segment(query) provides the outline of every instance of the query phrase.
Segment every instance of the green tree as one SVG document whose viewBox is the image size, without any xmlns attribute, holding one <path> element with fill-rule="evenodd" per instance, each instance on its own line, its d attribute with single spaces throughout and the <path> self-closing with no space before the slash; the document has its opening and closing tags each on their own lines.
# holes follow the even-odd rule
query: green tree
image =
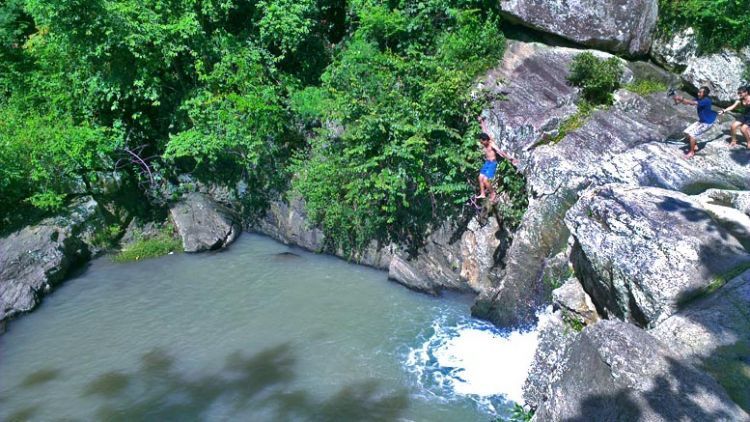
<svg viewBox="0 0 750 422">
<path fill-rule="evenodd" d="M 611 104 L 613 100 L 613 92 L 621 86 L 620 82 L 623 72 L 623 67 L 620 61 L 617 57 L 611 57 L 605 60 L 597 57 L 592 53 L 587 52 L 579 54 L 575 57 L 570 67 L 570 74 L 567 78 L 571 85 L 582 88 L 582 95 L 584 99 L 594 105 L 607 104 Z"/>
<path fill-rule="evenodd" d="M 659 12 L 660 24 L 662 31 L 669 33 L 685 27 L 693 27 L 696 31 L 699 47 L 705 54 L 717 51 L 724 47 L 730 47 L 738 50 L 750 45 L 750 16 L 747 0 L 659 0 Z"/>
<path fill-rule="evenodd" d="M 319 136 L 311 140 L 309 149 L 297 157 L 293 166 L 295 191 L 305 199 L 311 218 L 323 227 L 334 247 L 357 248 L 374 239 L 383 241 L 396 240 L 418 246 L 431 222 L 455 213 L 471 192 L 477 160 L 475 119 L 484 103 L 471 97 L 472 82 L 479 73 L 500 60 L 504 47 L 504 39 L 492 9 L 476 10 L 477 3 L 434 0 L 425 2 L 394 2 L 364 1 L 354 2 L 350 11 L 356 29 L 322 77 L 322 89 L 310 89 L 296 97 L 296 112 L 317 116 L 324 123 Z M 325 105 L 325 109 L 310 107 L 312 97 Z"/>
</svg>

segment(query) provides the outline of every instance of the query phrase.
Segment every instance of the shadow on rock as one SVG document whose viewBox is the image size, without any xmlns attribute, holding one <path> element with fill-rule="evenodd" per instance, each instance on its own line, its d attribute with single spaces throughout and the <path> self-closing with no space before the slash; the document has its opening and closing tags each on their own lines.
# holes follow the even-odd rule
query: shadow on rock
<svg viewBox="0 0 750 422">
<path fill-rule="evenodd" d="M 730 154 L 730 158 L 738 164 L 743 165 L 741 166 L 746 166 L 750 164 L 750 151 L 744 148 L 740 149 L 733 150 Z"/>
</svg>

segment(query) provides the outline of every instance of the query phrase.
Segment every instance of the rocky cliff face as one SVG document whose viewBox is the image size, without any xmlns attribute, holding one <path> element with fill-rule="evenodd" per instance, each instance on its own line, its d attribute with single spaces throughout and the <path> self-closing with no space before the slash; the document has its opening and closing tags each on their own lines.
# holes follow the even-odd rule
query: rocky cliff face
<svg viewBox="0 0 750 422">
<path fill-rule="evenodd" d="M 729 148 L 726 141 L 727 115 L 700 140 L 701 151 L 691 160 L 684 159 L 681 131 L 696 118 L 694 108 L 674 105 L 663 92 L 642 96 L 623 89 L 615 93 L 615 103 L 588 116 L 582 125 L 553 143 L 562 123 L 577 114 L 578 91 L 566 83 L 571 59 L 585 50 L 511 40 L 502 63 L 482 78 L 477 86 L 498 98 L 484 114 L 500 147 L 517 157 L 528 184 L 529 206 L 518 229 L 511 233 L 498 216 L 465 215 L 438 225 L 415 254 L 396 244 L 372 244 L 359 253 L 330 249 L 323 232 L 308 223 L 301 200 L 273 201 L 265 217 L 248 228 L 313 251 L 330 253 L 387 271 L 391 279 L 415 290 L 436 294 L 445 288 L 477 293 L 473 314 L 505 327 L 533 323 L 537 308 L 552 300 L 557 311 L 543 326 L 539 346 L 525 391 L 526 400 L 536 411 L 535 420 L 750 420 L 750 256 L 750 150 Z M 710 57 L 697 57 L 694 33 L 688 30 L 650 44 L 656 17 L 656 0 L 569 1 L 501 0 L 501 9 L 518 23 L 586 45 L 632 56 L 650 55 L 660 64 L 678 73 L 691 91 L 707 83 L 722 102 L 731 100 L 750 51 L 722 52 Z M 86 200 L 72 208 L 69 219 L 50 219 L 0 240 L 0 320 L 28 310 L 79 261 L 92 253 L 92 226 L 99 220 L 96 201 Z M 225 189 L 204 186 L 173 204 L 170 211 L 188 252 L 226 247 L 239 234 L 239 209 L 225 206 L 236 199 Z M 625 83 L 638 79 L 657 79 L 672 85 L 677 78 L 646 62 L 626 62 Z M 610 53 L 591 51 L 601 57 L 611 57 Z"/>
<path fill-rule="evenodd" d="M 327 252 L 352 261 L 388 271 L 390 279 L 412 289 L 431 294 L 437 294 L 444 289 L 474 292 L 481 292 L 490 285 L 491 271 L 500 260 L 499 256 L 507 247 L 510 234 L 497 217 L 483 218 L 473 215 L 462 217 L 457 221 L 447 221 L 431 234 L 415 257 L 398 244 L 379 245 L 374 242 L 361 252 L 353 254 L 349 251 L 328 249 L 323 231 L 309 225 L 304 208 L 304 203 L 297 198 L 287 202 L 280 200 L 272 203 L 265 217 L 252 225 L 250 229 L 270 236 L 284 243 L 296 245 L 312 251 Z"/>
<path fill-rule="evenodd" d="M 555 145 L 547 141 L 562 121 L 576 113 L 577 92 L 566 85 L 568 62 L 581 51 L 532 43 L 511 42 L 502 66 L 488 74 L 483 83 L 484 87 L 504 96 L 504 100 L 496 102 L 487 113 L 491 129 L 503 148 L 520 158 L 520 168 L 526 177 L 530 194 L 529 207 L 507 255 L 505 269 L 488 293 L 480 296 L 477 314 L 503 325 L 521 324 L 534 315 L 526 310 L 529 304 L 539 305 L 541 300 L 538 295 L 550 260 L 565 250 L 571 232 L 564 221 L 565 214 L 585 189 L 612 183 L 634 186 L 649 186 L 689 193 L 698 193 L 707 188 L 747 189 L 750 185 L 750 175 L 747 171 L 748 158 L 743 150 L 729 149 L 723 139 L 720 124 L 704 137 L 703 150 L 695 160 L 684 160 L 680 137 L 681 130 L 695 119 L 695 112 L 691 107 L 675 106 L 663 92 L 644 97 L 624 90 L 616 92 L 616 102 L 610 109 L 594 112 L 580 128 L 571 132 Z M 627 77 L 638 77 L 649 64 L 633 65 Z"/>
</svg>

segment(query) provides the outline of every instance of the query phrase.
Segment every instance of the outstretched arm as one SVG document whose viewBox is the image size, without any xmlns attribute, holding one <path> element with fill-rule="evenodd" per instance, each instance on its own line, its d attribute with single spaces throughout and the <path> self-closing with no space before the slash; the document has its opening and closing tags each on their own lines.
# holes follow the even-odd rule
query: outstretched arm
<svg viewBox="0 0 750 422">
<path fill-rule="evenodd" d="M 678 95 L 674 97 L 675 104 L 679 103 L 693 106 L 697 105 L 697 101 L 684 98 L 684 97 Z"/>
<path fill-rule="evenodd" d="M 730 111 L 734 110 L 740 103 L 740 101 L 735 101 L 735 103 L 729 107 L 726 108 L 719 111 L 719 114 L 723 114 Z"/>
<path fill-rule="evenodd" d="M 490 144 L 494 151 L 499 155 L 509 161 L 515 166 L 519 164 L 518 160 L 512 157 L 507 153 L 503 151 L 495 144 L 494 139 L 493 139 Z"/>
<path fill-rule="evenodd" d="M 507 153 L 503 151 L 497 146 L 493 135 L 488 131 L 487 126 L 486 120 L 481 114 L 478 118 L 481 128 L 484 133 L 487 133 L 490 138 L 490 144 L 493 149 L 497 154 L 511 162 L 515 167 L 519 164 L 518 160 L 512 157 Z"/>
</svg>

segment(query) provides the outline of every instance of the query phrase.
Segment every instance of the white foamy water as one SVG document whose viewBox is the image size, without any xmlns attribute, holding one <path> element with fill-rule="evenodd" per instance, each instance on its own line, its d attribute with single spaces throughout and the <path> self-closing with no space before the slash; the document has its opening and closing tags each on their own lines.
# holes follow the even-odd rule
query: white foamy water
<svg viewBox="0 0 750 422">
<path fill-rule="evenodd" d="M 419 339 L 424 341 L 411 349 L 407 356 L 406 366 L 417 378 L 420 385 L 428 394 L 449 400 L 470 397 L 481 407 L 492 413 L 508 408 L 509 402 L 523 403 L 522 390 L 538 344 L 538 331 L 536 327 L 529 330 L 517 331 L 502 331 L 488 323 L 467 318 L 459 321 L 450 321 L 442 318 L 433 322 L 432 328 Z M 539 317 L 544 318 L 546 314 L 542 312 Z"/>
</svg>

